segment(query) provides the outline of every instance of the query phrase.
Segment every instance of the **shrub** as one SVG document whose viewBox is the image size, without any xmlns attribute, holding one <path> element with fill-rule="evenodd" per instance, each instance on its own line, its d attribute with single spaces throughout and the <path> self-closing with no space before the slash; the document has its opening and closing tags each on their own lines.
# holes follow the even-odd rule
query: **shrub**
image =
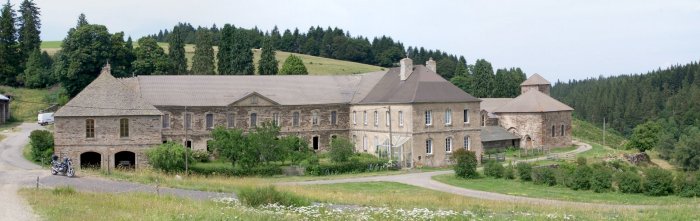
<svg viewBox="0 0 700 221">
<path fill-rule="evenodd" d="M 670 171 L 654 167 L 646 169 L 644 179 L 642 185 L 643 190 L 646 195 L 655 196 L 665 196 L 673 193 L 673 177 Z"/>
<path fill-rule="evenodd" d="M 386 160 L 377 159 L 373 160 L 366 159 L 362 159 L 355 157 L 350 160 L 346 162 L 334 163 L 325 163 L 317 164 L 306 167 L 306 173 L 310 175 L 323 176 L 328 175 L 348 173 L 357 173 L 377 171 L 388 170 L 392 170 L 397 168 L 388 165 Z"/>
<path fill-rule="evenodd" d="M 480 177 L 476 170 L 478 162 L 475 153 L 461 148 L 456 149 L 451 156 L 454 163 L 455 161 L 454 168 L 455 173 L 458 177 L 465 178 L 475 178 Z"/>
<path fill-rule="evenodd" d="M 484 174 L 487 176 L 495 178 L 501 178 L 503 175 L 505 169 L 504 168 L 501 164 L 495 161 L 488 161 L 484 166 Z"/>
<path fill-rule="evenodd" d="M 184 170 L 185 166 L 185 151 L 191 151 L 186 149 L 183 145 L 176 143 L 171 142 L 167 142 L 146 151 L 146 154 L 149 161 L 150 165 L 157 169 L 167 172 L 171 172 L 180 171 Z M 188 154 L 189 162 L 193 162 L 192 154 Z"/>
<path fill-rule="evenodd" d="M 344 162 L 348 161 L 348 160 L 353 153 L 353 147 L 354 145 L 347 139 L 341 137 L 337 137 L 339 138 L 332 139 L 331 144 L 329 150 L 329 156 L 332 162 Z"/>
<path fill-rule="evenodd" d="M 515 170 L 513 165 L 511 164 L 504 168 L 506 169 L 503 172 L 503 177 L 506 179 L 515 179 Z"/>
<path fill-rule="evenodd" d="M 576 164 L 580 166 L 587 165 L 587 159 L 585 157 L 581 156 L 579 156 L 576 160 Z"/>
<path fill-rule="evenodd" d="M 554 169 L 546 166 L 540 166 L 542 167 L 537 167 L 532 169 L 532 179 L 534 184 L 536 184 L 552 186 L 556 185 L 556 179 L 554 173 Z"/>
<path fill-rule="evenodd" d="M 696 197 L 700 196 L 700 186 L 698 182 L 698 176 L 689 175 L 683 172 L 677 174 L 674 180 L 675 191 L 678 196 L 685 197 Z"/>
<path fill-rule="evenodd" d="M 239 190 L 238 194 L 243 204 L 253 207 L 263 206 L 271 204 L 277 204 L 287 206 L 306 206 L 310 205 L 309 200 L 289 192 L 280 191 L 276 190 L 273 186 L 269 186 L 265 187 L 249 188 L 244 188 Z"/>
<path fill-rule="evenodd" d="M 619 172 L 615 174 L 615 182 L 617 183 L 618 189 L 620 192 L 625 193 L 638 193 L 642 192 L 641 189 L 641 178 L 637 172 L 633 171 L 626 171 L 622 172 Z"/>
<path fill-rule="evenodd" d="M 565 164 L 560 164 L 558 168 L 555 171 L 555 175 L 557 183 L 557 184 L 570 188 L 572 188 L 573 184 L 574 170 L 575 172 L 576 168 L 575 164 L 563 163 Z"/>
<path fill-rule="evenodd" d="M 586 190 L 590 189 L 590 182 L 592 175 L 592 170 L 589 166 L 585 165 L 579 165 L 574 171 L 572 178 L 572 182 L 571 189 L 576 190 Z"/>
<path fill-rule="evenodd" d="M 518 174 L 518 178 L 522 181 L 531 181 L 532 179 L 532 168 L 531 164 L 523 162 L 521 162 L 516 164 Z"/>
<path fill-rule="evenodd" d="M 612 173 L 611 169 L 608 168 L 603 166 L 597 166 L 593 168 L 593 171 L 590 182 L 591 189 L 595 192 L 599 193 L 601 192 L 605 192 L 609 191 L 612 187 Z"/>
<path fill-rule="evenodd" d="M 51 157 L 53 153 L 54 142 L 53 135 L 50 131 L 44 130 L 35 130 L 30 133 L 31 156 L 32 160 L 46 164 L 51 163 Z"/>
<path fill-rule="evenodd" d="M 210 155 L 208 151 L 204 150 L 194 150 L 193 152 L 192 150 L 192 155 L 193 159 L 197 162 L 208 162 L 209 160 Z"/>
</svg>

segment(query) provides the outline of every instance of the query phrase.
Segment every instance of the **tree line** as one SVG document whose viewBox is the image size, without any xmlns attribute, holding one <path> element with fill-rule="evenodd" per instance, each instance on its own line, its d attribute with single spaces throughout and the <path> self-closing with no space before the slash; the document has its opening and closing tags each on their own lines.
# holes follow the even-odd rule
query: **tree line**
<svg viewBox="0 0 700 221">
<path fill-rule="evenodd" d="M 643 74 L 638 74 L 593 78 L 582 80 L 571 80 L 567 82 L 559 82 L 553 87 L 551 92 L 554 97 L 573 107 L 575 116 L 600 125 L 605 117 L 608 126 L 632 138 L 628 146 L 642 150 L 646 149 L 657 148 L 662 158 L 669 159 L 673 163 L 687 170 L 696 170 L 700 165 L 700 126 L 700 73 L 700 64 L 696 61 L 683 65 L 677 65 L 664 69 L 659 69 Z"/>
<path fill-rule="evenodd" d="M 40 16 L 40 10 L 32 0 L 23 0 L 19 6 L 18 11 L 15 11 L 14 6 L 8 2 L 2 6 L 0 13 L 0 83 L 4 85 L 15 86 L 27 85 L 32 86 L 46 84 L 39 74 L 49 68 L 52 62 L 49 55 L 40 51 L 41 40 L 40 39 L 40 29 L 41 25 Z"/>
</svg>

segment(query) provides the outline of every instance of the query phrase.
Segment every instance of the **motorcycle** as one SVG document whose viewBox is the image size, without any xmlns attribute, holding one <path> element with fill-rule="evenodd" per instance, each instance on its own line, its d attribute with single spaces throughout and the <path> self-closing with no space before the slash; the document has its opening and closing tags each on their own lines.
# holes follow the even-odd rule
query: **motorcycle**
<svg viewBox="0 0 700 221">
<path fill-rule="evenodd" d="M 52 156 L 51 169 L 51 174 L 54 175 L 60 173 L 69 177 L 73 177 L 75 175 L 75 171 L 72 164 L 72 160 L 66 157 L 64 157 L 62 161 L 58 161 L 58 156 L 53 155 L 55 156 Z"/>
</svg>

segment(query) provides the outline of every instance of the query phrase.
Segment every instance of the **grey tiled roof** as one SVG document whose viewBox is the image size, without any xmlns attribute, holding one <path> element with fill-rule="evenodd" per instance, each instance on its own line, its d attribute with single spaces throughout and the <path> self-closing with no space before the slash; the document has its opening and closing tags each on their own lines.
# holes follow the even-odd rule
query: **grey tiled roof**
<svg viewBox="0 0 700 221">
<path fill-rule="evenodd" d="M 545 112 L 568 111 L 573 111 L 573 109 L 567 105 L 537 90 L 529 90 L 504 105 L 493 110 L 494 113 L 522 113 Z"/>
<path fill-rule="evenodd" d="M 551 83 L 538 74 L 535 73 L 525 81 L 519 85 L 522 85 L 520 86 L 533 85 L 551 85 Z"/>
<path fill-rule="evenodd" d="M 521 138 L 517 136 L 511 133 L 510 133 L 503 128 L 498 126 L 485 126 L 481 128 L 481 141 L 484 142 L 496 141 L 507 140 L 519 139 Z"/>
<path fill-rule="evenodd" d="M 107 65 L 102 71 L 98 77 L 85 88 L 75 97 L 57 111 L 54 116 L 58 117 L 77 116 L 133 116 L 156 115 L 161 115 L 161 112 L 152 105 L 142 99 L 131 89 L 111 75 L 109 65 Z"/>
<path fill-rule="evenodd" d="M 363 100 L 359 103 L 364 104 L 387 103 L 410 103 L 443 102 L 478 102 L 480 100 L 465 92 L 426 67 L 422 65 L 415 65 L 413 71 L 405 81 L 400 81 L 400 68 L 393 68 L 388 71 Z"/>
</svg>

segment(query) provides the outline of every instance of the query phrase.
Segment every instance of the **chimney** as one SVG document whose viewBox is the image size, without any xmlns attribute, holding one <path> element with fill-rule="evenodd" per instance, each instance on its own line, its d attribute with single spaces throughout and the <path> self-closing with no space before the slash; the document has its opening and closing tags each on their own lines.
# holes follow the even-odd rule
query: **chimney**
<svg viewBox="0 0 700 221">
<path fill-rule="evenodd" d="M 413 70 L 413 64 L 411 59 L 409 58 L 404 58 L 400 60 L 400 80 L 403 81 L 407 79 L 411 74 Z"/>
<path fill-rule="evenodd" d="M 111 76 L 111 66 L 108 61 L 103 67 L 101 71 L 101 74 L 110 74 Z"/>
<path fill-rule="evenodd" d="M 432 71 L 436 73 L 437 73 L 436 68 L 437 68 L 436 63 L 432 58 L 431 56 L 427 62 L 426 60 L 426 68 L 427 68 Z"/>
</svg>

